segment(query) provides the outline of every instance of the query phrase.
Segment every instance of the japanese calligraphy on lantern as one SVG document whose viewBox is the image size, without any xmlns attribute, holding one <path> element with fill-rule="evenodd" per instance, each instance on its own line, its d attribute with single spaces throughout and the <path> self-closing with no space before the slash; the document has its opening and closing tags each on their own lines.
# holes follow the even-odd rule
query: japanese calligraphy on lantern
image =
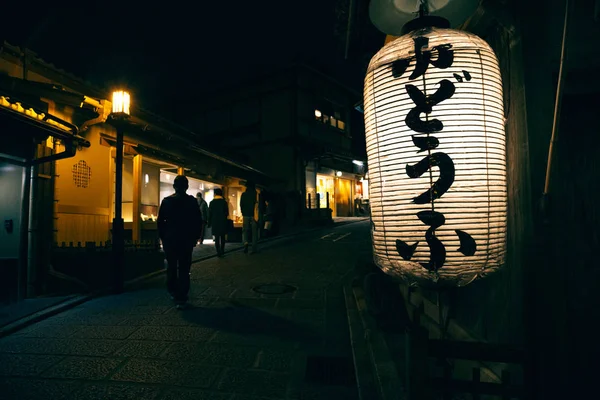
<svg viewBox="0 0 600 400">
<path fill-rule="evenodd" d="M 449 155 L 443 152 L 430 152 L 439 146 L 439 140 L 435 137 L 429 135 L 434 132 L 441 132 L 443 128 L 443 122 L 437 119 L 422 121 L 420 114 L 429 115 L 437 104 L 452 97 L 455 92 L 455 86 L 451 81 L 444 79 L 439 82 L 439 88 L 431 95 L 424 94 L 417 86 L 406 84 L 407 93 L 415 105 L 408 113 L 405 120 L 407 126 L 416 132 L 427 133 L 426 137 L 412 136 L 413 144 L 421 151 L 427 151 L 429 154 L 416 164 L 406 166 L 406 172 L 409 177 L 416 178 L 421 176 L 428 171 L 432 176 L 432 167 L 439 167 L 440 173 L 438 180 L 422 193 L 412 200 L 418 204 L 431 204 L 431 210 L 421 211 L 417 213 L 418 218 L 428 227 L 425 236 L 430 252 L 430 258 L 428 262 L 420 264 L 426 269 L 435 272 L 444 266 L 446 255 L 445 245 L 436 237 L 435 230 L 446 223 L 444 214 L 434 211 L 434 202 L 448 191 L 454 181 L 455 175 L 454 163 Z M 422 37 L 413 38 L 415 45 L 415 53 L 416 65 L 409 79 L 416 79 L 424 75 L 430 62 L 439 68 L 447 68 L 453 65 L 453 52 L 449 44 L 437 46 L 433 50 L 438 53 L 437 62 L 431 60 L 431 51 L 422 51 L 422 47 L 426 47 L 429 39 Z M 460 230 L 454 230 L 460 239 L 461 245 L 459 251 L 465 255 L 473 255 L 476 250 L 476 244 L 470 234 Z M 410 245 L 397 238 L 396 245 L 399 254 L 405 260 L 410 260 L 419 242 Z M 392 74 L 396 77 L 405 71 L 410 60 L 404 59 L 392 63 Z"/>
<path fill-rule="evenodd" d="M 375 263 L 385 272 L 415 284 L 464 285 L 501 267 L 504 261 L 506 233 L 506 176 L 504 122 L 501 80 L 496 58 L 490 47 L 482 40 L 471 34 L 447 29 L 427 28 L 406 35 L 385 46 L 372 58 L 365 80 L 365 121 L 370 182 L 373 246 Z"/>
</svg>

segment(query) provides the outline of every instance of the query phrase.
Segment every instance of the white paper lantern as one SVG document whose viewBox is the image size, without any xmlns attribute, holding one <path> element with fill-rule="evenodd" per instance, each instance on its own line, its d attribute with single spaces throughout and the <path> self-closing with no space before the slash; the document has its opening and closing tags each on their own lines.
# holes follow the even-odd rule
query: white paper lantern
<svg viewBox="0 0 600 400">
<path fill-rule="evenodd" d="M 450 29 L 422 28 L 401 37 L 382 48 L 371 60 L 365 80 L 364 93 L 366 140 L 369 168 L 374 262 L 387 274 L 418 285 L 461 286 L 502 267 L 505 256 L 507 202 L 504 118 L 501 75 L 495 54 L 486 42 L 474 35 Z"/>
</svg>

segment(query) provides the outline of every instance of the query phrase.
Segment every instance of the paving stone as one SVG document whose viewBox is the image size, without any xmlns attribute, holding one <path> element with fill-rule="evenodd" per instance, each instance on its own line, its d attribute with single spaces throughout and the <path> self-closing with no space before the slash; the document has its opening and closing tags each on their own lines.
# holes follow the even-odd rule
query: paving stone
<svg viewBox="0 0 600 400">
<path fill-rule="evenodd" d="M 131 315 L 122 320 L 118 325 L 129 326 L 135 326 L 156 325 L 162 325 L 162 321 L 164 321 L 166 315 Z M 177 314 L 172 314 L 175 316 Z"/>
<path fill-rule="evenodd" d="M 49 324 L 58 325 L 112 325 L 118 325 L 128 317 L 125 315 L 104 315 L 82 314 L 76 314 L 63 316 L 61 313 L 58 317 L 52 318 L 48 321 Z"/>
<path fill-rule="evenodd" d="M 210 343 L 219 344 L 224 344 L 242 346 L 276 347 L 286 346 L 290 345 L 288 341 L 282 340 L 266 335 L 245 335 L 240 333 L 219 331 L 211 340 Z"/>
<path fill-rule="evenodd" d="M 267 349 L 262 349 L 259 358 L 259 362 L 257 368 L 266 370 L 287 372 L 291 369 L 293 361 L 297 355 L 295 352 L 287 349 L 283 350 Z"/>
<path fill-rule="evenodd" d="M 18 354 L 0 354 L 0 376 L 35 376 L 40 374 L 53 365 L 61 361 L 65 357 L 61 356 L 40 355 Z"/>
<path fill-rule="evenodd" d="M 172 343 L 168 342 L 146 341 L 139 341 L 127 340 L 124 345 L 115 352 L 113 356 L 124 357 L 149 358 L 154 358 L 159 357 L 159 355 Z"/>
<path fill-rule="evenodd" d="M 270 397 L 266 398 L 266 397 L 243 394 L 237 394 L 231 399 L 234 400 L 284 400 L 284 398 L 282 397 Z"/>
<path fill-rule="evenodd" d="M 164 394 L 159 400 L 231 400 L 233 395 L 230 393 L 226 393 L 212 392 L 201 390 L 194 390 L 172 389 L 167 389 Z"/>
<path fill-rule="evenodd" d="M 220 369 L 214 366 L 174 361 L 130 359 L 110 380 L 119 381 L 125 381 L 147 383 L 166 384 L 178 386 L 183 386 L 203 388 L 208 388 L 220 373 Z"/>
<path fill-rule="evenodd" d="M 61 354 L 68 355 L 97 356 L 108 355 L 113 353 L 124 344 L 123 341 L 117 340 L 83 339 L 49 339 L 29 338 L 10 337 L 0 340 L 0 353 L 19 353 L 42 354 Z"/>
<path fill-rule="evenodd" d="M 227 369 L 218 383 L 219 390 L 227 390 L 233 388 L 237 393 L 241 392 L 245 394 L 251 394 L 256 396 L 271 397 L 278 397 L 285 398 L 290 378 L 287 374 L 279 374 L 263 371 L 258 371 L 238 369 Z"/>
<path fill-rule="evenodd" d="M 85 326 L 71 336 L 72 338 L 83 339 L 125 339 L 138 329 L 140 329 L 136 326 Z"/>
<path fill-rule="evenodd" d="M 107 377 L 118 365 L 122 363 L 122 359 L 112 358 L 86 357 L 67 357 L 59 363 L 48 370 L 43 375 L 44 377 L 59 378 L 78 379 L 99 380 Z"/>
<path fill-rule="evenodd" d="M 138 385 L 114 383 L 100 383 L 96 384 L 86 384 L 81 388 L 73 393 L 72 394 L 72 399 L 83 400 L 104 400 L 108 399 L 113 400 L 152 400 L 156 399 L 160 392 L 159 388 L 153 387 L 146 387 Z"/>
<path fill-rule="evenodd" d="M 118 308 L 110 308 L 103 310 L 99 313 L 99 316 L 118 315 L 132 315 L 136 314 L 147 315 L 155 315 L 162 314 L 166 312 L 174 307 L 173 305 L 163 305 L 159 306 L 139 306 L 127 307 L 121 306 Z"/>
<path fill-rule="evenodd" d="M 76 382 L 64 380 L 59 381 L 43 379 L 0 378 L 0 399 L 6 400 L 19 399 L 25 400 L 42 399 L 62 400 L 73 399 L 71 393 L 79 387 Z"/>
<path fill-rule="evenodd" d="M 234 295 L 232 299 L 228 302 L 232 305 L 238 307 L 249 307 L 261 309 L 270 309 L 275 307 L 277 300 L 278 299 L 250 298 Z"/>
<path fill-rule="evenodd" d="M 140 328 L 129 337 L 129 339 L 136 340 L 156 340 L 179 341 L 207 341 L 214 335 L 214 331 L 210 329 L 198 327 L 190 327 L 186 326 L 180 327 L 172 327 L 146 326 Z"/>
<path fill-rule="evenodd" d="M 264 384 L 268 377 L 269 373 L 265 371 L 254 371 L 230 368 L 225 371 L 218 384 L 218 389 L 226 391 L 232 389 L 238 392 L 253 394 L 254 386 L 258 386 Z"/>
<path fill-rule="evenodd" d="M 351 388 L 334 386 L 307 385 L 296 391 L 295 391 L 289 396 L 301 400 L 327 400 L 334 399 L 355 400 L 359 399 L 356 388 Z"/>
<path fill-rule="evenodd" d="M 322 299 L 291 299 L 281 298 L 277 305 L 280 308 L 291 308 L 296 309 L 300 308 L 311 309 L 322 309 L 325 305 L 325 301 Z"/>
<path fill-rule="evenodd" d="M 252 393 L 257 396 L 262 396 L 271 398 L 274 397 L 286 397 L 290 383 L 291 378 L 289 374 L 275 373 L 269 373 L 267 376 L 266 381 L 260 385 L 256 385 Z"/>
<path fill-rule="evenodd" d="M 73 325 L 51 325 L 45 324 L 41 325 L 36 324 L 23 331 L 17 333 L 18 335 L 23 337 L 40 338 L 66 338 L 71 336 L 82 328 L 81 326 Z"/>
<path fill-rule="evenodd" d="M 194 343 L 175 343 L 165 351 L 161 357 L 167 359 L 187 361 L 194 361 L 212 365 L 225 366 L 244 368 L 249 368 L 254 365 L 259 351 L 259 347 L 243 346 L 232 346 L 210 343 L 206 344 Z"/>
</svg>

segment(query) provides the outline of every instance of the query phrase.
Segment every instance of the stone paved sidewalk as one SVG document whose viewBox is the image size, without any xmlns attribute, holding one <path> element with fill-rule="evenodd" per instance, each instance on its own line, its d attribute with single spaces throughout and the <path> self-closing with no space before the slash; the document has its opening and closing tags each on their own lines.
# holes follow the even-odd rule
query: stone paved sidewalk
<svg viewBox="0 0 600 400">
<path fill-rule="evenodd" d="M 98 298 L 0 339 L 0 399 L 225 399 L 229 400 L 290 399 L 356 399 L 356 387 L 352 378 L 351 359 L 342 286 L 350 278 L 357 254 L 371 249 L 367 221 L 330 229 L 334 236 L 316 235 L 264 245 L 260 252 L 252 256 L 237 252 L 227 254 L 225 258 L 213 258 L 194 264 L 192 273 L 191 308 L 184 311 L 176 310 L 165 294 L 163 276 L 159 277 L 135 291 Z M 260 294 L 253 290 L 256 286 L 271 283 L 290 284 L 297 290 L 284 294 Z"/>
</svg>

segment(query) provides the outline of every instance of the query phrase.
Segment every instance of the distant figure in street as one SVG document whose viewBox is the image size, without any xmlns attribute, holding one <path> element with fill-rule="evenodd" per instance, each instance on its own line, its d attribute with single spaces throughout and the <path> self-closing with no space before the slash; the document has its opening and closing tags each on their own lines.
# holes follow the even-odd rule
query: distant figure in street
<svg viewBox="0 0 600 400">
<path fill-rule="evenodd" d="M 273 207 L 270 199 L 265 200 L 266 205 L 264 217 L 264 227 L 265 237 L 269 237 L 272 236 L 272 232 L 274 216 Z"/>
<path fill-rule="evenodd" d="M 354 200 L 354 216 L 360 216 L 362 215 L 364 211 L 362 207 L 362 199 L 361 197 L 357 195 Z"/>
<path fill-rule="evenodd" d="M 178 175 L 174 180 L 173 186 L 175 190 L 174 194 L 163 199 L 160 205 L 157 222 L 159 234 L 167 260 L 167 288 L 178 309 L 183 309 L 188 299 L 190 284 L 190 272 L 192 257 L 192 251 L 200 236 L 200 231 L 202 223 L 202 216 L 197 202 L 193 196 L 185 194 L 188 188 L 188 179 L 182 175 Z"/>
<path fill-rule="evenodd" d="M 218 188 L 214 190 L 214 198 L 210 203 L 208 210 L 208 227 L 212 227 L 212 232 L 215 239 L 215 245 L 218 257 L 224 257 L 225 241 L 225 237 L 227 233 L 227 222 L 229 213 L 227 201 L 223 197 L 223 193 L 222 189 Z"/>
<path fill-rule="evenodd" d="M 199 240 L 199 244 L 203 244 L 204 237 L 205 233 L 205 227 L 207 223 L 208 219 L 208 206 L 207 202 L 203 199 L 203 196 L 201 192 L 198 192 L 196 195 L 197 202 L 201 212 L 202 217 L 201 232 Z"/>
<path fill-rule="evenodd" d="M 244 253 L 247 253 L 249 245 L 248 236 L 251 229 L 252 243 L 252 248 L 251 255 L 257 251 L 258 233 L 258 222 L 259 218 L 258 207 L 258 195 L 256 191 L 254 183 L 250 182 L 247 182 L 245 192 L 241 194 L 240 205 L 243 219 L 242 238 L 244 245 Z"/>
</svg>

